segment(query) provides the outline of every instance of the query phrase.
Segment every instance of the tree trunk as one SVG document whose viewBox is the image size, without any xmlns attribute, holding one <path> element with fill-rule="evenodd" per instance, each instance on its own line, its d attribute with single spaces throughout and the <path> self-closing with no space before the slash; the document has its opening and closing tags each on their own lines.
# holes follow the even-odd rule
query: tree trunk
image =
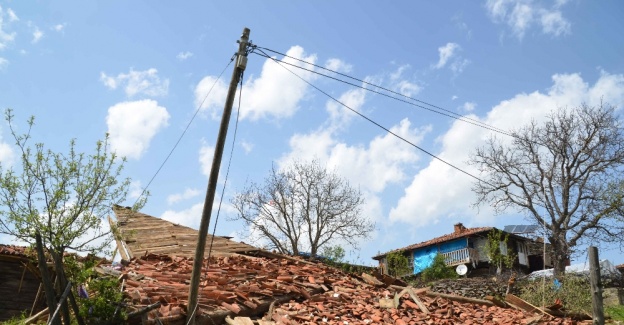
<svg viewBox="0 0 624 325">
<path fill-rule="evenodd" d="M 59 285 L 61 292 L 64 290 L 67 285 L 67 280 L 65 276 L 63 262 L 63 251 L 57 252 L 52 251 L 51 254 L 55 263 L 56 274 L 59 281 Z M 69 305 L 66 300 L 62 305 L 61 310 L 63 318 L 64 324 L 69 325 L 70 323 L 70 318 Z"/>
<path fill-rule="evenodd" d="M 565 233 L 552 234 L 551 243 L 553 251 L 553 256 L 552 256 L 554 267 L 554 277 L 561 281 L 565 274 L 565 270 L 567 259 L 568 254 L 567 243 Z"/>
</svg>

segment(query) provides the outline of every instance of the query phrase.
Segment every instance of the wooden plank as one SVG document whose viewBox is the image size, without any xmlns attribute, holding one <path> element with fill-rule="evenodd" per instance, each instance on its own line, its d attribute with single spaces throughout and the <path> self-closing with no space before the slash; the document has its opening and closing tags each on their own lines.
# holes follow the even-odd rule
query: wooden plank
<svg viewBox="0 0 624 325">
<path fill-rule="evenodd" d="M 505 298 L 505 301 L 517 307 L 526 312 L 533 313 L 541 313 L 546 314 L 546 312 L 535 306 L 516 296 L 512 294 L 507 294 Z"/>
</svg>

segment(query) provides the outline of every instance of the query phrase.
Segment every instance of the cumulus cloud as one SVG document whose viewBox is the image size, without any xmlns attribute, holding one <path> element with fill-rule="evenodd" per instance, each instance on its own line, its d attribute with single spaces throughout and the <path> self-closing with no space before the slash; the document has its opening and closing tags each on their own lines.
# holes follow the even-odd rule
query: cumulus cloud
<svg viewBox="0 0 624 325">
<path fill-rule="evenodd" d="M 461 106 L 461 110 L 465 112 L 471 112 L 475 109 L 476 105 L 476 103 L 472 102 L 466 102 Z"/>
<path fill-rule="evenodd" d="M 460 47 L 459 45 L 455 43 L 450 42 L 445 45 L 441 47 L 438 48 L 439 56 L 439 60 L 437 64 L 433 65 L 433 68 L 438 69 L 443 68 L 450 59 L 455 55 L 457 50 L 461 48 Z"/>
<path fill-rule="evenodd" d="M 244 140 L 241 142 L 241 146 L 242 146 L 245 153 L 248 154 L 252 151 L 254 146 L 253 143 Z"/>
<path fill-rule="evenodd" d="M 5 142 L 0 138 L 0 163 L 5 167 L 10 167 L 14 164 L 16 156 L 16 154 L 12 146 Z"/>
<path fill-rule="evenodd" d="M 111 149 L 120 156 L 135 159 L 139 159 L 147 150 L 152 139 L 158 131 L 167 126 L 170 116 L 165 107 L 159 106 L 155 100 L 142 100 L 138 101 L 121 102 L 109 108 L 107 118 L 108 132 L 110 136 Z"/>
<path fill-rule="evenodd" d="M 462 57 L 458 53 L 461 49 L 461 45 L 454 43 L 450 42 L 445 45 L 438 48 L 439 55 L 439 59 L 437 63 L 430 66 L 434 69 L 439 69 L 443 68 L 448 65 L 448 67 L 453 73 L 456 76 L 461 73 L 464 69 L 471 61 Z"/>
<path fill-rule="evenodd" d="M 328 113 L 328 121 L 318 129 L 309 133 L 294 134 L 289 141 L 290 150 L 278 160 L 278 167 L 283 168 L 294 160 L 308 161 L 313 159 L 317 159 L 346 179 L 354 186 L 360 188 L 367 199 L 366 204 L 363 208 L 371 219 L 381 219 L 381 201 L 378 196 L 386 189 L 389 184 L 395 184 L 408 180 L 406 170 L 413 167 L 419 158 L 416 149 L 389 133 L 376 136 L 367 143 L 349 144 L 340 140 L 338 135 L 348 125 L 349 119 L 342 114 L 338 109 L 347 110 L 332 102 L 328 102 L 326 106 Z M 430 127 L 417 128 L 413 127 L 408 119 L 404 119 L 390 128 L 392 132 L 415 144 L 420 143 L 425 135 L 430 131 Z M 350 102 L 354 108 L 360 110 L 365 102 L 365 97 L 356 90 L 350 90 L 340 95 L 341 101 Z"/>
<path fill-rule="evenodd" d="M 209 177 L 211 170 L 212 163 L 214 154 L 215 147 L 208 145 L 204 139 L 202 139 L 202 143 L 199 152 L 199 160 L 201 168 L 201 172 L 207 177 Z"/>
<path fill-rule="evenodd" d="M 60 23 L 62 24 L 57 24 L 51 27 L 51 29 L 57 32 L 63 32 L 67 24 L 65 23 Z"/>
<path fill-rule="evenodd" d="M 136 71 L 131 68 L 128 73 L 121 73 L 116 76 L 110 76 L 103 72 L 100 75 L 100 80 L 108 89 L 116 89 L 119 87 L 123 87 L 125 92 L 128 97 L 132 97 L 140 94 L 151 97 L 164 96 L 168 94 L 169 79 L 160 79 L 157 69 L 153 68 L 143 71 Z"/>
<path fill-rule="evenodd" d="M 172 210 L 168 210 L 163 213 L 160 218 L 171 222 L 195 229 L 198 229 L 200 224 L 203 207 L 203 202 L 195 204 L 189 208 L 180 211 Z"/>
<path fill-rule="evenodd" d="M 195 197 L 200 194 L 200 191 L 196 189 L 186 188 L 184 192 L 182 193 L 178 193 L 170 195 L 167 198 L 167 203 L 170 205 L 174 204 L 183 200 L 187 200 Z"/>
<path fill-rule="evenodd" d="M 4 69 L 7 65 L 8 67 L 9 61 L 7 59 L 0 57 L 0 70 Z"/>
<path fill-rule="evenodd" d="M 306 83 L 295 76 L 283 67 L 293 70 L 302 78 L 309 81 L 316 77 L 313 73 L 286 66 L 280 66 L 268 58 L 264 63 L 259 77 L 255 78 L 251 77 L 245 82 L 242 102 L 241 119 L 257 120 L 263 118 L 287 118 L 293 115 L 299 108 L 299 103 L 306 96 L 308 87 Z M 215 83 L 216 77 L 208 76 L 201 80 L 195 90 L 195 101 L 203 111 L 211 112 L 211 116 L 215 117 L 219 115 L 226 97 L 227 89 L 224 83 L 220 82 Z M 307 55 L 303 48 L 299 46 L 293 46 L 286 53 L 287 55 L 315 64 L 317 59 L 315 54 Z M 284 58 L 279 61 L 299 66 L 304 66 L 311 70 L 315 67 L 290 58 Z M 206 93 L 215 84 L 212 94 L 206 98 Z"/>
<path fill-rule="evenodd" d="M 506 24 L 517 38 L 522 39 L 527 31 L 533 26 L 541 27 L 542 33 L 556 37 L 562 35 L 571 33 L 571 25 L 569 21 L 564 18 L 560 9 L 568 2 L 564 0 L 557 1 L 551 9 L 543 6 L 544 2 L 529 0 L 488 0 L 485 7 L 489 15 L 494 22 Z"/>
<path fill-rule="evenodd" d="M 475 200 L 470 188 L 474 179 L 438 160 L 432 159 L 428 165 L 417 173 L 396 206 L 392 208 L 389 216 L 391 221 L 402 221 L 418 227 L 437 223 L 448 218 L 460 216 L 466 221 L 491 222 L 494 215 L 487 207 L 483 207 L 485 213 L 478 214 L 470 207 Z M 482 117 L 471 114 L 469 117 L 505 130 L 510 130 L 534 120 L 543 121 L 548 112 L 561 107 L 575 107 L 582 103 L 593 105 L 600 103 L 601 98 L 610 103 L 621 103 L 624 98 L 624 75 L 614 75 L 603 71 L 599 79 L 591 86 L 577 74 L 556 74 L 552 76 L 553 85 L 545 92 L 536 91 L 529 94 L 521 93 L 508 100 L 502 101 Z M 491 135 L 490 131 L 456 120 L 449 130 L 440 137 L 441 148 L 437 156 L 474 175 L 479 175 L 475 168 L 466 164 L 472 151 Z"/>
<path fill-rule="evenodd" d="M 181 61 L 183 61 L 193 56 L 193 53 L 188 51 L 184 52 L 181 52 L 177 54 L 176 58 Z"/>
<path fill-rule="evenodd" d="M 38 27 L 35 27 L 34 32 L 33 30 L 33 35 L 32 44 L 37 43 L 43 38 L 44 34 Z"/>
<path fill-rule="evenodd" d="M 6 29 L 14 22 L 20 20 L 15 13 L 10 7 L 5 10 L 0 6 L 0 50 L 4 49 L 15 40 L 16 34 L 15 32 L 7 32 Z"/>
<path fill-rule="evenodd" d="M 342 60 L 335 58 L 331 58 L 326 61 L 325 66 L 327 69 L 342 73 L 348 73 L 352 71 L 352 65 L 351 65 L 347 63 Z"/>
<path fill-rule="evenodd" d="M 415 95 L 419 93 L 422 89 L 422 87 L 416 83 L 403 76 L 405 71 L 411 68 L 409 64 L 407 64 L 398 67 L 396 71 L 392 72 L 390 75 L 391 88 L 395 91 L 403 95 L 410 97 Z"/>
</svg>

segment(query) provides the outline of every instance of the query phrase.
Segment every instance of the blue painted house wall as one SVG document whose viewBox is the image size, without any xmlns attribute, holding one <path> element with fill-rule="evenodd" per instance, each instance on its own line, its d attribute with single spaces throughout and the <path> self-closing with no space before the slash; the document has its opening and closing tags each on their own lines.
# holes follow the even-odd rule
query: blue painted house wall
<svg viewBox="0 0 624 325">
<path fill-rule="evenodd" d="M 414 269 L 414 274 L 420 273 L 432 264 L 435 257 L 437 253 L 446 253 L 457 250 L 463 249 L 468 247 L 468 240 L 469 239 L 465 238 L 458 239 L 429 246 L 417 249 L 413 251 Z"/>
</svg>

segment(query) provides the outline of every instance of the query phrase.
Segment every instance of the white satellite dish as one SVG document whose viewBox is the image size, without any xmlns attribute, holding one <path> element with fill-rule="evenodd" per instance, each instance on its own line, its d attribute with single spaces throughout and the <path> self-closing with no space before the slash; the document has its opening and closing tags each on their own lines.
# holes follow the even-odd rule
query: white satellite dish
<svg viewBox="0 0 624 325">
<path fill-rule="evenodd" d="M 459 264 L 456 269 L 456 273 L 461 276 L 465 275 L 467 273 L 468 269 L 466 265 L 462 264 Z"/>
</svg>

